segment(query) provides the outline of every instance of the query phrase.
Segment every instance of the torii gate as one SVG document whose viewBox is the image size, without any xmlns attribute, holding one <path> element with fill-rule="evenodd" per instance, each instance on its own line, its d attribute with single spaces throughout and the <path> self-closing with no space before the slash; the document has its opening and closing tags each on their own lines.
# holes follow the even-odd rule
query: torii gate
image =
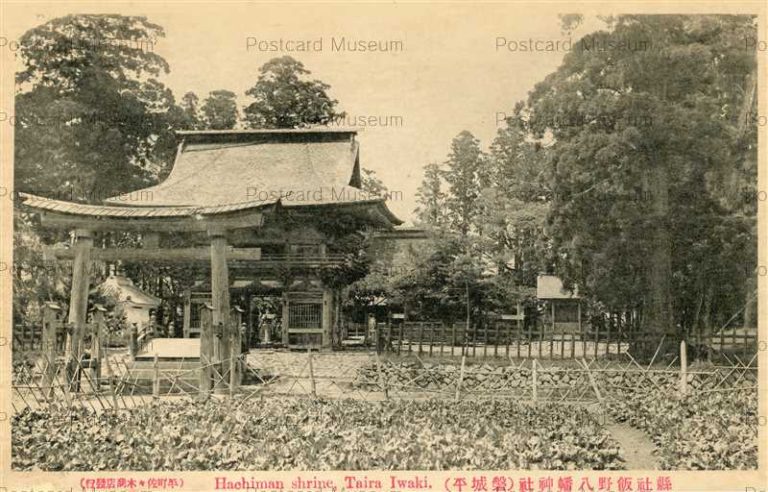
<svg viewBox="0 0 768 492">
<path fill-rule="evenodd" d="M 205 339 L 219 344 L 216 350 L 222 360 L 228 359 L 233 352 L 229 345 L 231 337 L 239 347 L 239 329 L 229 324 L 230 308 L 228 260 L 257 261 L 261 259 L 261 248 L 231 248 L 227 242 L 227 233 L 238 228 L 259 228 L 263 223 L 263 210 L 251 210 L 235 215 L 194 213 L 165 208 L 161 211 L 154 208 L 131 209 L 127 207 L 105 207 L 54 201 L 23 194 L 24 206 L 39 213 L 43 227 L 70 229 L 74 239 L 70 249 L 46 249 L 46 254 L 60 260 L 72 260 L 72 282 L 68 319 L 72 330 L 67 341 L 66 360 L 80 360 L 82 348 L 81 344 L 86 324 L 89 287 L 89 266 L 91 261 L 115 261 L 210 262 L 212 326 L 223 326 L 227 336 L 217 338 L 206 332 Z M 143 248 L 93 248 L 95 232 L 138 232 L 142 235 Z M 160 234 L 167 231 L 204 232 L 209 240 L 209 247 L 175 248 L 159 247 Z M 201 346 L 201 363 L 206 365 L 202 358 L 210 358 L 209 347 Z M 109 209 L 109 215 L 105 215 L 105 208 Z"/>
</svg>

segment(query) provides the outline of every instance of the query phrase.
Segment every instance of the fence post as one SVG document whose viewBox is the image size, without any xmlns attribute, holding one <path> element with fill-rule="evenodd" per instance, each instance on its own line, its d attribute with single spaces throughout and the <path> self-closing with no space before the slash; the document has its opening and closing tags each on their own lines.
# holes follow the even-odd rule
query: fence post
<svg viewBox="0 0 768 492">
<path fill-rule="evenodd" d="M 231 333 L 229 342 L 230 346 L 229 376 L 229 396 L 231 400 L 234 396 L 237 383 L 237 369 L 236 365 L 238 354 L 240 353 L 241 347 L 235 345 L 236 341 L 236 337 Z"/>
<path fill-rule="evenodd" d="M 159 398 L 160 386 L 159 361 L 159 357 L 156 352 L 153 359 L 153 398 Z"/>
<path fill-rule="evenodd" d="M 581 357 L 581 362 L 585 369 L 587 373 L 588 378 L 593 389 L 599 402 L 602 403 L 603 399 L 602 395 L 600 392 L 593 374 L 589 368 L 589 366 L 586 361 L 585 357 Z"/>
<path fill-rule="evenodd" d="M 108 380 L 109 382 L 109 390 L 111 394 L 112 398 L 112 404 L 114 413 L 117 414 L 118 408 L 117 392 L 116 375 L 110 375 Z"/>
<path fill-rule="evenodd" d="M 440 354 L 442 357 L 444 350 L 444 346 L 446 342 L 446 334 L 445 336 L 446 328 L 444 324 L 445 323 L 440 322 L 439 326 L 440 328 L 440 341 L 439 339 L 440 347 Z"/>
<path fill-rule="evenodd" d="M 430 322 L 429 329 L 430 334 L 429 339 L 429 356 L 431 357 L 433 353 L 434 338 L 435 326 L 437 326 L 431 323 Z"/>
<path fill-rule="evenodd" d="M 455 394 L 455 401 L 458 402 L 460 397 L 460 391 L 464 376 L 466 356 L 463 355 L 461 361 L 460 372 Z"/>
<path fill-rule="evenodd" d="M 54 393 L 54 387 L 57 370 L 57 330 L 60 324 L 58 318 L 59 306 L 53 303 L 46 303 L 43 309 L 42 328 L 42 350 L 44 359 L 47 363 L 45 367 L 43 380 L 46 387 L 45 394 L 46 400 L 51 398 Z"/>
<path fill-rule="evenodd" d="M 129 352 L 131 359 L 134 359 L 137 353 L 138 349 L 138 343 L 137 339 L 138 335 L 136 326 L 133 323 L 129 328 Z"/>
<path fill-rule="evenodd" d="M 537 390 L 538 382 L 538 368 L 537 359 L 533 358 L 532 361 L 532 398 L 534 406 L 538 403 L 538 394 Z"/>
<path fill-rule="evenodd" d="M 310 379 L 311 389 L 312 398 L 316 398 L 317 394 L 316 393 L 316 387 L 313 368 L 313 363 L 311 349 L 307 349 L 308 357 L 308 363 Z"/>
<path fill-rule="evenodd" d="M 424 326 L 423 322 L 419 322 L 418 339 L 419 340 L 418 345 L 418 354 L 420 355 L 422 354 L 422 350 L 423 334 Z"/>
<path fill-rule="evenodd" d="M 385 400 L 389 400 L 388 389 L 388 383 L 387 378 L 384 377 L 381 365 L 380 358 L 378 353 L 376 353 L 376 362 L 379 384 L 382 388 L 384 395 Z"/>
<path fill-rule="evenodd" d="M 455 322 L 452 322 L 452 335 L 451 352 L 451 356 L 455 355 L 454 354 L 454 350 L 456 343 L 456 326 Z"/>
<path fill-rule="evenodd" d="M 680 347 L 680 375 L 679 392 L 681 396 L 685 396 L 687 392 L 687 349 L 685 340 L 681 340 Z"/>
</svg>

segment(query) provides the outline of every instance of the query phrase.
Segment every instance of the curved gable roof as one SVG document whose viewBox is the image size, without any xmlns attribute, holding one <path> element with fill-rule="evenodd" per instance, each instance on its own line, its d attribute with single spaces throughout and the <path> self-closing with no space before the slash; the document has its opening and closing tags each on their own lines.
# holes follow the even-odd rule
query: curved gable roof
<svg viewBox="0 0 768 492">
<path fill-rule="evenodd" d="M 338 201 L 349 201 L 345 197 L 362 194 L 355 186 L 360 184 L 358 156 L 359 147 L 354 138 L 355 130 L 317 130 L 287 130 L 179 132 L 183 139 L 172 170 L 167 179 L 158 185 L 131 193 L 142 196 L 138 206 L 210 207 L 246 203 L 272 203 L 284 197 L 307 197 L 296 201 L 295 205 L 313 205 Z M 107 203 L 124 203 L 118 195 L 107 199 Z"/>
</svg>

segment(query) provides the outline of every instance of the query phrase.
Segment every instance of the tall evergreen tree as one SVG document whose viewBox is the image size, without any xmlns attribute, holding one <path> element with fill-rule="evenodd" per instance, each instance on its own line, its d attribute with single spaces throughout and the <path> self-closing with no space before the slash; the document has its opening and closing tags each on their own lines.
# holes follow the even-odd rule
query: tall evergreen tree
<svg viewBox="0 0 768 492">
<path fill-rule="evenodd" d="M 246 91 L 246 95 L 255 99 L 252 103 L 245 107 L 244 112 L 247 125 L 252 128 L 297 128 L 315 125 L 326 125 L 338 118 L 343 117 L 344 113 L 337 112 L 338 101 L 328 96 L 329 85 L 317 79 L 310 79 L 311 72 L 305 68 L 303 64 L 289 56 L 283 56 L 269 61 L 260 68 L 258 79 L 255 85 Z"/>
<path fill-rule="evenodd" d="M 429 163 L 424 170 L 424 178 L 417 192 L 417 201 L 418 205 L 415 211 L 418 224 L 425 227 L 440 229 L 446 226 L 447 220 L 445 208 L 446 194 L 443 190 L 443 173 L 440 167 L 437 163 Z"/>
<path fill-rule="evenodd" d="M 204 101 L 201 109 L 203 116 L 203 122 L 206 129 L 218 130 L 233 129 L 238 121 L 238 114 L 235 93 L 227 90 L 217 90 L 209 93 L 209 95 Z"/>
<path fill-rule="evenodd" d="M 16 97 L 15 156 L 15 185 L 17 190 L 82 201 L 99 202 L 108 196 L 135 189 L 153 182 L 171 160 L 174 153 L 173 117 L 175 105 L 171 91 L 155 78 L 170 69 L 165 60 L 151 50 L 157 38 L 164 35 L 163 29 L 143 17 L 112 15 L 72 15 L 49 21 L 26 32 L 20 39 L 20 54 L 23 69 L 15 76 L 20 91 Z"/>
<path fill-rule="evenodd" d="M 199 97 L 193 92 L 189 91 L 182 97 L 180 105 L 179 105 L 182 112 L 181 121 L 181 128 L 187 130 L 194 130 L 203 129 L 204 125 L 200 111 Z"/>
<path fill-rule="evenodd" d="M 744 40 L 755 34 L 754 18 L 731 16 L 627 16 L 610 19 L 605 29 L 585 36 L 565 58 L 562 66 L 533 89 L 525 109 L 533 136 L 554 142 L 548 152 L 553 172 L 553 202 L 547 230 L 556 251 L 558 272 L 612 308 L 642 308 L 646 327 L 661 334 L 677 327 L 688 330 L 698 308 L 708 296 L 713 300 L 705 309 L 708 319 L 726 320 L 734 311 L 733 296 L 741 297 L 745 280 L 741 266 L 749 256 L 751 219 L 736 215 L 713 194 L 714 178 L 733 171 L 735 162 L 743 162 L 733 132 L 748 81 L 755 63 L 755 53 L 744 50 Z M 602 45 L 625 48 L 599 49 Z"/>
<path fill-rule="evenodd" d="M 471 232 L 477 232 L 478 229 L 474 220 L 479 211 L 479 198 L 482 192 L 490 183 L 490 177 L 487 167 L 487 158 L 480 148 L 479 141 L 469 131 L 463 131 L 451 142 L 451 150 L 445 165 L 443 176 L 449 191 L 445 203 L 449 223 L 451 227 L 463 236 L 467 236 Z"/>
</svg>

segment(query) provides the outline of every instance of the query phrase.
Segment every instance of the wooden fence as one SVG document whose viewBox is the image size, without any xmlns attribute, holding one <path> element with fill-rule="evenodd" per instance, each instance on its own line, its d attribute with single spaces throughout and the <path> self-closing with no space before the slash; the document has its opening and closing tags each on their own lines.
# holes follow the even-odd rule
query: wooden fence
<svg viewBox="0 0 768 492">
<path fill-rule="evenodd" d="M 560 326 L 553 327 L 542 323 L 499 322 L 468 326 L 464 323 L 445 324 L 440 322 L 418 321 L 406 321 L 397 323 L 378 323 L 375 335 L 378 339 L 369 341 L 371 346 L 377 346 L 379 352 L 410 353 L 429 356 L 464 356 L 490 358 L 543 359 L 568 359 L 612 357 L 626 354 L 630 349 L 642 359 L 652 356 L 662 340 L 666 340 L 672 347 L 685 339 L 693 357 L 710 359 L 729 354 L 737 354 L 747 359 L 758 349 L 757 330 L 740 328 L 716 330 L 708 333 L 701 331 L 683 335 L 676 333 L 662 334 L 609 324 L 602 327 L 583 326 L 581 330 Z"/>
<path fill-rule="evenodd" d="M 248 406 L 255 398 L 274 397 L 347 398 L 369 400 L 441 398 L 452 399 L 499 399 L 508 398 L 535 403 L 602 403 L 608 400 L 622 400 L 628 394 L 647 394 L 649 398 L 693 396 L 714 392 L 758 390 L 756 356 L 744 361 L 733 355 L 728 365 L 703 364 L 688 367 L 683 346 L 679 358 L 669 364 L 642 365 L 628 352 L 619 360 L 580 359 L 564 362 L 535 359 L 494 363 L 463 357 L 454 361 L 430 362 L 414 354 L 408 357 L 381 356 L 373 352 L 346 353 L 281 352 L 245 354 L 214 364 L 200 364 L 199 360 L 157 361 L 147 364 L 134 364 L 127 358 L 106 357 L 102 368 L 85 364 L 74 367 L 42 359 L 34 366 L 14 373 L 11 404 L 15 412 L 31 409 L 44 409 L 51 404 L 100 411 L 136 407 L 160 398 L 208 397 L 212 389 L 201 389 L 198 384 L 201 371 L 212 370 L 214 379 L 226 380 L 227 374 L 218 370 L 223 366 L 240 366 L 243 374 L 242 385 L 229 385 L 222 396 L 237 400 L 237 406 Z"/>
</svg>

